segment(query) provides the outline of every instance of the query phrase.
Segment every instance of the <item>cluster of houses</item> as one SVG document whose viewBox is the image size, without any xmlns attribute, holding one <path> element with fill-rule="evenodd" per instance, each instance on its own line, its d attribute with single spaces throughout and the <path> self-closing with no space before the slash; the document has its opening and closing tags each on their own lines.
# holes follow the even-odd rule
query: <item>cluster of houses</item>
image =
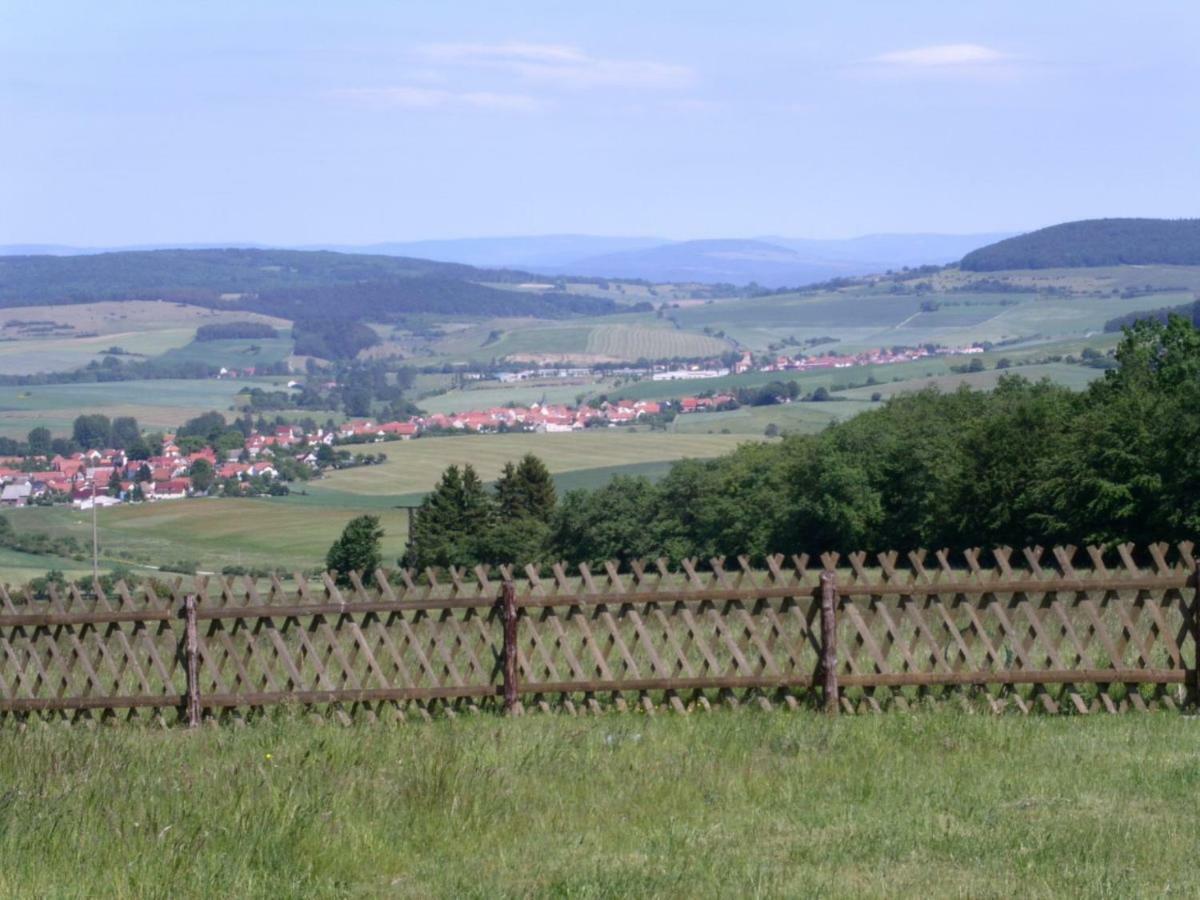
<svg viewBox="0 0 1200 900">
<path fill-rule="evenodd" d="M 852 355 L 825 354 L 817 356 L 798 355 L 793 357 L 781 355 L 766 363 L 756 363 L 750 351 L 744 351 L 740 359 L 729 368 L 712 360 L 673 367 L 658 365 L 648 368 L 601 372 L 582 368 L 560 369 L 536 369 L 501 373 L 496 377 L 502 382 L 518 382 L 536 378 L 597 377 L 602 375 L 621 376 L 649 376 L 652 381 L 667 381 L 709 379 L 754 371 L 769 372 L 838 369 L 864 365 L 883 365 L 914 361 L 934 355 L 953 355 L 982 353 L 984 348 L 976 346 L 947 348 L 943 347 L 931 348 L 922 346 L 914 348 L 877 349 Z"/>
<path fill-rule="evenodd" d="M 460 413 L 440 414 L 414 418 L 408 424 L 413 433 L 400 436 L 407 437 L 431 429 L 485 432 L 505 430 L 519 430 L 549 433 L 577 431 L 594 426 L 631 424 L 646 416 L 658 415 L 664 406 L 657 401 L 638 400 L 605 401 L 597 407 L 534 403 L 528 407 L 497 407 Z M 381 430 L 405 423 L 392 423 L 380 426 L 373 426 L 367 425 Z"/>
<path fill-rule="evenodd" d="M 275 478 L 278 474 L 273 465 L 265 460 L 239 461 L 235 459 L 220 460 L 210 448 L 186 454 L 168 437 L 160 454 L 144 460 L 131 460 L 122 449 L 94 449 L 65 456 L 0 459 L 0 506 L 9 507 L 25 506 L 44 498 L 64 499 L 81 508 L 110 505 L 138 494 L 147 501 L 181 499 L 192 494 L 191 468 L 201 458 L 210 463 L 216 478 L 243 481 L 252 477 Z M 27 471 L 19 466 L 33 462 L 39 471 Z"/>
</svg>

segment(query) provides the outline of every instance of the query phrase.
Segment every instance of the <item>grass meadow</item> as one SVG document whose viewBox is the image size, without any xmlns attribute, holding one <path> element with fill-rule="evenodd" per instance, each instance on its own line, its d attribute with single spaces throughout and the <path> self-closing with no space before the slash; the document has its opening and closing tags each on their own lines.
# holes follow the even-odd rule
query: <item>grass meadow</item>
<svg viewBox="0 0 1200 900">
<path fill-rule="evenodd" d="M 518 459 L 527 452 L 538 455 L 552 473 L 680 459 L 686 457 L 711 457 L 726 453 L 749 438 L 745 435 L 687 435 L 646 431 L 630 432 L 624 429 L 597 429 L 580 432 L 556 434 L 523 433 L 499 435 L 472 435 L 389 443 L 372 447 L 388 454 L 385 464 L 341 471 L 309 489 L 355 495 L 377 494 L 398 495 L 432 490 L 447 465 L 471 463 L 485 482 L 498 478 L 505 462 Z"/>
<path fill-rule="evenodd" d="M 229 565 L 305 570 L 322 565 L 327 550 L 351 518 L 364 512 L 380 516 L 385 533 L 382 550 L 385 563 L 392 566 L 403 551 L 407 538 L 407 513 L 397 505 L 416 502 L 435 486 L 446 465 L 471 462 L 485 482 L 495 480 L 505 463 L 531 451 L 542 457 L 562 490 L 600 486 L 615 474 L 663 476 L 672 461 L 686 456 L 711 457 L 731 450 L 747 439 L 762 439 L 759 434 L 697 435 L 609 430 L 567 434 L 522 434 L 427 438 L 409 442 L 394 442 L 362 448 L 388 453 L 387 463 L 335 472 L 321 480 L 293 486 L 297 493 L 283 498 L 209 498 L 117 506 L 98 511 L 98 528 L 104 569 L 123 563 L 136 569 L 191 561 L 202 571 L 217 572 Z M 74 537 L 89 549 L 91 545 L 91 514 L 68 507 L 29 507 L 4 513 L 16 530 Z M 0 580 L 17 585 L 54 567 L 82 575 L 91 564 L 14 552 L 10 561 L 0 554 Z"/>
<path fill-rule="evenodd" d="M 154 357 L 183 347 L 192 341 L 197 327 L 204 324 L 235 321 L 257 321 L 287 328 L 287 321 L 251 313 L 223 311 L 164 301 L 106 301 L 97 303 L 11 307 L 5 309 L 0 330 L 0 374 L 20 374 L 74 369 L 103 358 L 102 352 L 114 346 L 142 357 Z M 50 321 L 64 327 L 64 333 L 45 337 L 32 337 L 18 322 Z"/>
<path fill-rule="evenodd" d="M 0 729 L 0 892 L 9 897 L 484 897 L 715 897 L 738 896 L 921 897 L 1195 896 L 1200 777 L 1200 720 L 1170 713 L 1108 717 L 991 717 L 944 711 L 830 719 L 819 714 L 722 710 L 707 714 L 610 714 L 586 718 L 539 714 L 509 720 L 490 714 L 420 724 L 340 726 L 277 714 L 242 727 L 163 730 L 141 725 L 97 727 L 38 724 Z"/>
<path fill-rule="evenodd" d="M 199 380 L 161 380 L 19 386 L 0 386 L 0 435 L 23 439 L 33 427 L 46 426 L 57 436 L 70 436 L 74 419 L 82 413 L 102 413 L 110 417 L 133 416 L 146 429 L 174 429 L 189 418 L 211 410 L 222 412 L 227 419 L 235 417 L 236 394 L 244 387 L 270 387 L 267 382 L 259 381 L 203 379 Z"/>
</svg>

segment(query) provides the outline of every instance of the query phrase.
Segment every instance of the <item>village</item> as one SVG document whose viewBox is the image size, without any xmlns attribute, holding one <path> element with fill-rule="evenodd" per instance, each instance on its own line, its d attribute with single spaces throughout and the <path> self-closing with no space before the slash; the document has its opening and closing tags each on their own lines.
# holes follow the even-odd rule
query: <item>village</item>
<svg viewBox="0 0 1200 900">
<path fill-rule="evenodd" d="M 627 367 L 600 370 L 586 367 L 557 367 L 501 371 L 489 376 L 502 383 L 512 383 L 541 378 L 585 378 L 602 376 L 647 377 L 655 381 L 691 380 L 757 372 L 803 372 L 828 369 L 841 369 L 870 365 L 886 365 L 916 361 L 934 356 L 982 354 L 986 349 L 979 345 L 948 347 L 924 345 L 919 347 L 880 348 L 851 355 L 828 353 L 817 356 L 809 356 L 802 353 L 795 356 L 779 355 L 755 360 L 751 352 L 743 351 L 740 358 L 730 366 L 715 360 L 706 360 L 682 366 L 660 364 L 637 368 Z M 463 377 L 469 380 L 485 380 L 490 377 L 480 373 L 469 373 Z"/>
<path fill-rule="evenodd" d="M 661 425 L 676 415 L 733 409 L 740 405 L 735 393 L 706 392 L 662 401 L 620 399 L 572 405 L 551 403 L 513 404 L 459 412 L 411 416 L 404 420 L 380 422 L 370 419 L 352 419 L 337 427 L 307 430 L 295 425 L 277 425 L 270 433 L 250 432 L 241 447 L 219 451 L 210 446 L 185 452 L 170 434 L 163 437 L 161 450 L 144 459 L 135 459 L 119 448 L 96 448 L 65 455 L 0 458 L 0 507 L 70 504 L 82 509 L 132 502 L 155 502 L 221 493 L 246 495 L 287 493 L 286 481 L 319 476 L 326 469 L 352 464 L 349 451 L 334 452 L 333 447 L 414 439 L 423 435 L 481 434 L 511 432 L 566 433 L 592 428 L 629 426 L 648 420 Z M 645 372 L 655 380 L 701 379 L 757 371 L 774 373 L 908 362 L 943 353 L 967 354 L 983 352 L 980 348 L 883 348 L 855 355 L 781 356 L 756 364 L 749 352 L 728 369 L 702 362 L 676 369 L 660 367 Z M 548 369 L 505 373 L 502 380 L 593 374 L 591 369 Z M 776 402 L 791 402 L 795 396 L 780 396 Z"/>
</svg>

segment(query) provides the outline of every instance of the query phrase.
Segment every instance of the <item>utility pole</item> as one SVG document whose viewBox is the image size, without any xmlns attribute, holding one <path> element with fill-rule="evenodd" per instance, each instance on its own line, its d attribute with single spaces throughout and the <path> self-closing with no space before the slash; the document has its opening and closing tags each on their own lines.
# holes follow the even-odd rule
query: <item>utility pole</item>
<svg viewBox="0 0 1200 900">
<path fill-rule="evenodd" d="M 98 536 L 95 475 L 93 471 L 91 490 L 92 508 L 93 579 L 93 588 L 99 579 L 98 562 Z"/>
</svg>

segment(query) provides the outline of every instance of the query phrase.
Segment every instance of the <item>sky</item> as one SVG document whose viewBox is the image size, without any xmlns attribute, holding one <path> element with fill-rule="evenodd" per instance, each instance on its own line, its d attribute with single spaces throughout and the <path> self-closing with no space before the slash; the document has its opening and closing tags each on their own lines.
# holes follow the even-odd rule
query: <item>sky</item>
<svg viewBox="0 0 1200 900">
<path fill-rule="evenodd" d="M 169 0 L 34 3 L 0 0 L 0 243 L 58 243 L 84 246 L 239 241 L 279 244 L 358 243 L 478 236 L 565 233 L 703 238 L 772 235 L 831 238 L 877 233 L 1023 231 L 1065 220 L 1124 215 L 1187 217 L 1200 215 L 1200 3 L 1080 0 L 775 2 L 682 0 L 378 2 L 176 2 Z"/>
</svg>

